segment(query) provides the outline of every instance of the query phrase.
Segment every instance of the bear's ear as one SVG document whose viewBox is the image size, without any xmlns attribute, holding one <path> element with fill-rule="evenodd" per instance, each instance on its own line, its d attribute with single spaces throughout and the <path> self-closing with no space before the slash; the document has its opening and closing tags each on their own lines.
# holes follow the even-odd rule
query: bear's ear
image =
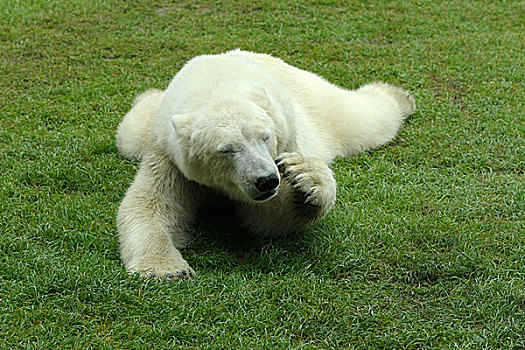
<svg viewBox="0 0 525 350">
<path fill-rule="evenodd" d="M 191 122 L 193 119 L 193 115 L 189 114 L 174 114 L 171 118 L 172 126 L 173 124 L 175 131 L 179 132 L 191 124 Z"/>
<path fill-rule="evenodd" d="M 252 97 L 253 101 L 257 103 L 257 105 L 266 110 L 270 109 L 271 103 L 271 102 L 266 90 L 263 86 L 257 85 L 252 88 L 250 92 L 250 96 Z"/>
</svg>

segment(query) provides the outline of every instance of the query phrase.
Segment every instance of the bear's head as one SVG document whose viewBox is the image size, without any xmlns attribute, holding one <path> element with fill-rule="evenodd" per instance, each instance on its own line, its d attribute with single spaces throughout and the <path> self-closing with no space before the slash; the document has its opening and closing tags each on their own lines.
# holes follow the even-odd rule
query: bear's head
<svg viewBox="0 0 525 350">
<path fill-rule="evenodd" d="M 174 127 L 176 163 L 188 179 L 223 192 L 234 199 L 246 201 L 263 201 L 274 197 L 278 192 L 280 184 L 280 175 L 274 160 L 280 151 L 279 143 L 286 128 L 281 127 L 282 116 L 271 108 L 270 100 L 263 89 L 257 89 L 249 98 L 232 98 L 206 103 L 201 109 L 187 113 L 172 115 L 171 120 Z"/>
</svg>

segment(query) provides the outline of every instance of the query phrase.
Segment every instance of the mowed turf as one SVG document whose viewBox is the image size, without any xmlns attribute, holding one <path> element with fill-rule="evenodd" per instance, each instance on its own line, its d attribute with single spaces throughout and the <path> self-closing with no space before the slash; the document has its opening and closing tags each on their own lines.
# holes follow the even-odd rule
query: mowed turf
<svg viewBox="0 0 525 350">
<path fill-rule="evenodd" d="M 132 348 L 259 349 L 343 349 L 523 349 L 525 345 L 525 108 L 524 1 L 218 1 L 37 1 L 3 0 L 0 11 L 0 348 L 49 349 L 70 348 L 117 349 Z M 150 87 L 163 88 L 188 59 L 198 54 L 222 52 L 236 48 L 269 53 L 345 87 L 354 88 L 374 80 L 387 81 L 413 92 L 420 110 L 407 121 L 396 140 L 378 150 L 335 161 L 333 167 L 338 183 L 338 202 L 328 217 L 300 235 L 267 241 L 252 240 L 230 222 L 210 221 L 196 227 L 192 245 L 182 253 L 198 274 L 194 281 L 172 284 L 127 276 L 119 259 L 115 212 L 139 165 L 119 157 L 114 142 L 115 129 L 136 95 Z"/>
</svg>

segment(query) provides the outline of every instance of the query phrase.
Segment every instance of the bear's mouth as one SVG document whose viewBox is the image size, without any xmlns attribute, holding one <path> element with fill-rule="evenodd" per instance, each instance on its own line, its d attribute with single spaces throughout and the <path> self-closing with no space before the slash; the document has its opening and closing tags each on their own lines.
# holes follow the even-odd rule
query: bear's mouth
<svg viewBox="0 0 525 350">
<path fill-rule="evenodd" d="M 263 201 L 268 199 L 276 195 L 278 191 L 278 189 L 274 189 L 274 190 L 264 193 L 259 196 L 252 198 L 256 201 Z"/>
</svg>

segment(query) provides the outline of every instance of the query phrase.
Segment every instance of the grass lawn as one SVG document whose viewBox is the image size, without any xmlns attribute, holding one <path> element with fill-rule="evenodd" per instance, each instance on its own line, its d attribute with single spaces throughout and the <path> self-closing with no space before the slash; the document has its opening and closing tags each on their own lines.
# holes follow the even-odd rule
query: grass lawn
<svg viewBox="0 0 525 350">
<path fill-rule="evenodd" d="M 41 1 L 3 0 L 0 11 L 0 348 L 49 349 L 73 348 L 114 349 L 136 348 L 285 349 L 525 349 L 525 3 L 521 1 L 266 1 Z M 118 156 L 114 141 L 115 128 L 137 94 L 150 87 L 163 88 L 188 59 L 199 54 L 221 52 L 236 48 L 269 53 L 351 89 L 376 79 L 408 88 L 417 99 L 419 111 L 403 126 L 398 139 L 379 150 L 336 161 L 332 166 L 338 182 L 338 202 L 329 216 L 298 237 L 256 242 L 210 226 L 197 229 L 192 245 L 182 253 L 198 274 L 195 281 L 169 284 L 127 276 L 120 262 L 115 224 L 115 212 L 138 166 Z"/>
</svg>

